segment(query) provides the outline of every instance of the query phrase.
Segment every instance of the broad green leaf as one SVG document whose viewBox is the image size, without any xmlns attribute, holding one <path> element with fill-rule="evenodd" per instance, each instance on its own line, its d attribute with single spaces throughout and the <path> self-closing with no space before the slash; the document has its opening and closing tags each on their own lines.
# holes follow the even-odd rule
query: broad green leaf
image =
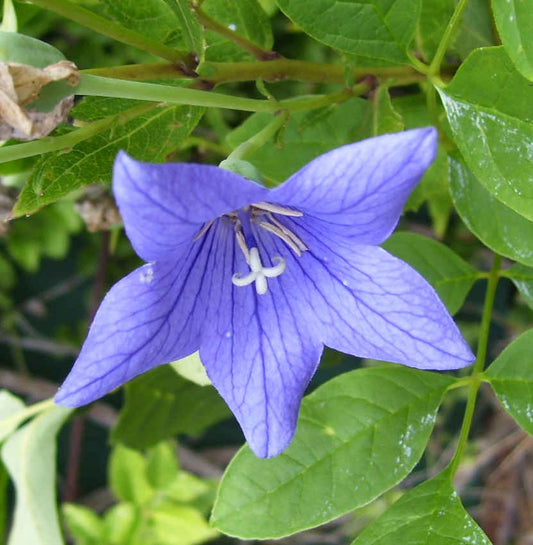
<svg viewBox="0 0 533 545">
<path fill-rule="evenodd" d="M 458 157 L 450 157 L 450 172 L 452 197 L 459 214 L 469 229 L 487 246 L 495 252 L 527 265 L 533 266 L 533 222 L 516 213 L 493 197 L 479 182 L 474 175 Z"/>
<path fill-rule="evenodd" d="M 461 66 L 452 81 L 446 88 L 439 90 L 455 140 L 468 166 L 488 191 L 507 206 L 528 219 L 533 220 L 533 86 L 517 72 L 502 47 L 474 51 Z"/>
<path fill-rule="evenodd" d="M 25 404 L 17 397 L 6 390 L 0 390 L 0 442 L 10 435 L 16 428 L 20 424 L 20 420 L 16 419 L 16 415 L 25 409 Z"/>
<path fill-rule="evenodd" d="M 217 531 L 210 527 L 208 523 L 199 511 L 188 506 L 165 502 L 156 508 L 153 512 L 147 524 L 149 535 L 157 545 L 195 545 L 213 539 L 219 535 Z M 143 539 L 142 543 L 148 542 Z"/>
<path fill-rule="evenodd" d="M 200 386 L 207 386 L 212 384 L 200 359 L 199 352 L 196 352 L 191 355 L 182 359 L 170 363 L 170 366 L 180 375 L 186 379 Z"/>
<path fill-rule="evenodd" d="M 184 106 L 163 106 L 149 103 L 137 106 L 110 118 L 111 122 L 109 127 L 96 135 L 75 145 L 68 153 L 56 152 L 47 154 L 36 165 L 13 211 L 14 216 L 33 213 L 42 206 L 50 203 L 85 185 L 110 182 L 114 158 L 119 150 L 124 150 L 139 160 L 158 162 L 164 161 L 167 155 L 176 150 L 197 124 L 203 113 L 203 108 Z"/>
<path fill-rule="evenodd" d="M 188 52 L 195 53 L 199 59 L 203 58 L 204 50 L 204 32 L 203 28 L 197 20 L 190 7 L 190 0 L 164 0 L 167 5 L 171 8 L 180 24 L 182 34 L 182 38 Z"/>
<path fill-rule="evenodd" d="M 460 309 L 478 274 L 476 270 L 463 260 L 450 249 L 443 244 L 429 238 L 414 233 L 401 232 L 393 234 L 382 246 L 394 255 L 407 262 L 419 272 L 435 289 L 451 314 L 455 314 Z"/>
<path fill-rule="evenodd" d="M 491 545 L 490 541 L 464 508 L 459 497 L 452 486 L 450 474 L 445 472 L 418 486 L 404 495 L 382 515 L 363 530 L 351 545 L 396 545 L 403 543 L 410 545 L 463 545 L 467 543 L 471 545 Z"/>
<path fill-rule="evenodd" d="M 405 126 L 401 115 L 394 109 L 389 92 L 389 85 L 383 84 L 378 87 L 374 95 L 372 104 L 373 106 L 373 136 L 389 133 L 399 132 L 403 130 Z"/>
<path fill-rule="evenodd" d="M 386 366 L 358 370 L 343 374 L 329 381 L 304 399 L 295 438 L 285 452 L 273 459 L 257 459 L 247 446 L 240 450 L 227 469 L 220 486 L 212 517 L 213 525 L 225 533 L 247 539 L 277 538 L 321 524 L 368 503 L 403 479 L 412 469 L 422 454 L 433 426 L 442 395 L 453 379 L 443 375 L 418 371 L 399 366 Z"/>
<path fill-rule="evenodd" d="M 270 50 L 273 45 L 273 36 L 269 18 L 256 0 L 240 0 L 236 2 L 232 0 L 205 0 L 202 4 L 202 9 L 211 17 L 264 50 Z M 222 62 L 252 60 L 254 58 L 238 45 L 212 31 L 206 31 L 206 37 L 208 45 L 206 52 L 206 59 L 210 61 L 218 61 Z"/>
<path fill-rule="evenodd" d="M 152 498 L 155 492 L 154 488 L 150 485 L 147 475 L 147 461 L 141 452 L 126 447 L 118 443 L 113 449 L 109 466 L 109 480 L 111 488 L 115 496 L 122 501 L 129 502 L 141 506 L 148 503 Z"/>
<path fill-rule="evenodd" d="M 143 449 L 181 433 L 199 433 L 214 423 L 230 416 L 229 410 L 214 388 L 207 386 L 199 386 L 181 377 L 169 366 L 161 366 L 137 378 L 126 385 L 126 402 L 112 435 L 112 440 L 136 448 Z"/>
<path fill-rule="evenodd" d="M 71 503 L 64 503 L 61 508 L 64 521 L 69 533 L 76 539 L 76 545 L 101 545 L 104 541 L 104 526 L 103 522 L 94 511 L 86 507 Z"/>
<path fill-rule="evenodd" d="M 408 63 L 406 49 L 414 33 L 420 9 L 420 2 L 416 0 L 354 0 L 350 2 L 335 0 L 316 0 L 312 2 L 305 0 L 277 0 L 279 7 L 293 22 L 314 38 L 344 53 L 395 63 Z"/>
<path fill-rule="evenodd" d="M 137 531 L 141 528 L 144 521 L 142 520 L 143 510 L 141 507 L 128 503 L 118 503 L 110 508 L 105 514 L 103 521 L 104 527 L 104 543 L 112 545 L 144 545 L 145 542 L 138 543 L 134 541 L 134 537 Z"/>
<path fill-rule="evenodd" d="M 510 278 L 522 295 L 529 306 L 533 309 L 533 268 L 525 266 L 521 264 L 516 264 L 506 272 L 506 277 Z"/>
<path fill-rule="evenodd" d="M 165 0 L 144 0 L 140 2 L 136 0 L 103 0 L 103 11 L 107 16 L 126 27 L 152 39 L 169 46 L 184 46 L 188 43 L 181 26 L 181 22 L 174 11 Z"/>
<path fill-rule="evenodd" d="M 492 0 L 492 8 L 497 28 L 502 40 L 503 45 L 507 53 L 517 68 L 526 78 L 533 81 L 533 9 L 530 0 Z"/>
<path fill-rule="evenodd" d="M 435 53 L 455 8 L 455 4 L 454 0 L 422 0 L 421 10 L 416 33 L 416 43 L 421 50 L 426 61 L 431 61 Z"/>
<path fill-rule="evenodd" d="M 174 443 L 170 441 L 159 443 L 149 450 L 146 457 L 146 467 L 145 471 L 149 484 L 155 489 L 163 489 L 167 487 L 171 481 L 177 477 L 179 467 L 177 458 L 176 447 Z"/>
<path fill-rule="evenodd" d="M 489 367 L 485 373 L 502 405 L 514 418 L 520 426 L 533 436 L 533 329 L 527 331 L 521 335 L 508 346 Z"/>
<path fill-rule="evenodd" d="M 496 45 L 494 31 L 492 15 L 490 7 L 490 3 L 486 0 L 470 0 L 463 16 L 459 30 L 456 35 L 452 45 L 452 50 L 457 53 L 462 60 L 466 59 L 470 53 L 476 49 Z"/>
<path fill-rule="evenodd" d="M 326 115 L 317 123 L 308 124 L 309 117 L 303 112 L 292 115 L 281 137 L 281 148 L 272 143 L 267 143 L 246 158 L 258 168 L 265 178 L 276 183 L 280 183 L 317 156 L 341 145 L 371 136 L 372 111 L 368 101 L 356 98 L 322 112 Z M 227 137 L 228 144 L 234 148 L 255 134 L 271 121 L 272 115 L 257 113 L 251 116 L 239 127 L 230 133 Z"/>
<path fill-rule="evenodd" d="M 32 37 L 17 33 L 0 31 L 0 62 L 12 62 L 29 65 L 40 68 L 44 68 L 48 65 L 53 64 L 65 59 L 64 55 L 59 50 L 48 44 Z"/>
<path fill-rule="evenodd" d="M 7 545 L 62 545 L 63 541 L 61 535 L 56 507 L 56 485 L 55 478 L 56 456 L 56 435 L 72 411 L 62 407 L 55 407 L 40 415 L 11 435 L 2 448 L 2 458 L 14 483 L 16 492 L 16 500 L 14 518 Z"/>
</svg>

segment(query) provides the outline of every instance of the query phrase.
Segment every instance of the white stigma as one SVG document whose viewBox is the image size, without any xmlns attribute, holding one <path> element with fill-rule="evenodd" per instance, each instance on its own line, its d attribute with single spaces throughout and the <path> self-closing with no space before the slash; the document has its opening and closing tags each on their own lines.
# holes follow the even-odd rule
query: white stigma
<svg viewBox="0 0 533 545">
<path fill-rule="evenodd" d="M 247 262 L 251 270 L 245 277 L 236 272 L 232 277 L 232 283 L 236 286 L 241 287 L 249 285 L 255 281 L 256 292 L 260 295 L 265 294 L 268 290 L 267 278 L 273 278 L 279 276 L 284 272 L 286 265 L 285 259 L 278 257 L 272 259 L 278 263 L 272 267 L 264 267 L 261 261 L 257 247 L 252 247 L 249 251 Z"/>
</svg>

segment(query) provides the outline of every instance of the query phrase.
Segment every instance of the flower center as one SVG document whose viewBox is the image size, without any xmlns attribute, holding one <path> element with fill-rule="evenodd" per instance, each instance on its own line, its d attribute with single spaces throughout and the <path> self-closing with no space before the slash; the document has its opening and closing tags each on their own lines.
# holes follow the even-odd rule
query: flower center
<svg viewBox="0 0 533 545">
<path fill-rule="evenodd" d="M 296 255 L 301 256 L 308 248 L 302 240 L 275 217 L 277 215 L 292 217 L 300 217 L 304 215 L 299 211 L 266 202 L 258 202 L 238 210 L 222 215 L 232 222 L 237 244 L 243 255 L 250 270 L 247 274 L 234 273 L 232 277 L 232 283 L 238 287 L 244 287 L 254 283 L 256 291 L 259 295 L 265 294 L 268 290 L 267 278 L 274 278 L 279 276 L 286 270 L 286 260 L 279 256 L 272 257 L 273 266 L 265 266 L 261 260 L 258 247 L 247 242 L 252 238 L 249 224 L 253 223 L 281 239 Z M 194 239 L 197 240 L 209 230 L 215 220 L 211 220 L 203 226 Z"/>
</svg>

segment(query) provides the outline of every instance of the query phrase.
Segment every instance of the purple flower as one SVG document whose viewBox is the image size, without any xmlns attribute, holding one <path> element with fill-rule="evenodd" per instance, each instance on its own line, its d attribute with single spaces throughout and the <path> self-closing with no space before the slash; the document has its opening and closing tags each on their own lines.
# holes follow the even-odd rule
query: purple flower
<svg viewBox="0 0 533 545">
<path fill-rule="evenodd" d="M 315 159 L 272 191 L 229 171 L 212 166 L 192 164 L 142 164 L 121 153 L 115 162 L 113 188 L 128 236 L 137 254 L 149 263 L 132 272 L 110 290 L 99 309 L 77 361 L 56 397 L 57 403 L 71 407 L 86 404 L 157 365 L 185 357 L 198 350 L 210 379 L 236 416 L 253 451 L 262 458 L 278 455 L 293 438 L 302 396 L 319 363 L 324 345 L 361 357 L 392 361 L 423 369 L 442 370 L 459 368 L 472 363 L 473 355 L 433 288 L 413 269 L 378 246 L 393 232 L 407 197 L 435 157 L 436 130 L 429 128 L 382 136 L 338 148 Z"/>
</svg>

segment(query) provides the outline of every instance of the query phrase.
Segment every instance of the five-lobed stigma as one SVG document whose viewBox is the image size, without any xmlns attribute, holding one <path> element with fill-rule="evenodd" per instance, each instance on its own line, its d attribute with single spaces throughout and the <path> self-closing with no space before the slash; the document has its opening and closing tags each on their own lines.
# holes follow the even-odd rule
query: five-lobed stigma
<svg viewBox="0 0 533 545">
<path fill-rule="evenodd" d="M 251 222 L 281 239 L 296 255 L 301 256 L 308 248 L 302 240 L 275 217 L 275 215 L 294 217 L 303 217 L 303 212 L 266 202 L 259 202 L 245 207 L 240 211 L 229 212 L 223 215 L 232 222 L 237 244 L 250 268 L 250 272 L 244 275 L 235 272 L 232 277 L 232 283 L 238 287 L 244 287 L 254 283 L 257 294 L 262 295 L 268 292 L 268 285 L 267 278 L 274 278 L 280 276 L 286 269 L 286 260 L 279 256 L 272 257 L 273 266 L 264 266 L 257 246 L 249 248 L 243 230 L 243 226 L 238 212 L 248 213 Z M 211 220 L 204 225 L 196 235 L 194 240 L 201 238 L 210 228 L 216 220 Z"/>
</svg>

